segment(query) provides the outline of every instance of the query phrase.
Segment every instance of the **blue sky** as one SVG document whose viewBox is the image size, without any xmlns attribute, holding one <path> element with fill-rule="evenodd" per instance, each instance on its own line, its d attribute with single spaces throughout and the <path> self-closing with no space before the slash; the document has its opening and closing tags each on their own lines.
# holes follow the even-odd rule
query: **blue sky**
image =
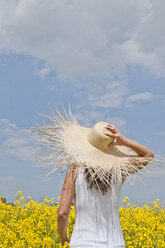
<svg viewBox="0 0 165 248">
<path fill-rule="evenodd" d="M 164 22 L 163 5 L 162 1 L 125 1 L 125 11 L 121 12 L 123 1 L 119 0 L 115 2 L 103 0 L 101 6 L 99 0 L 90 2 L 86 1 L 56 1 L 30 0 L 26 1 L 0 2 L 1 11 L 0 18 L 0 125 L 0 194 L 6 197 L 8 202 L 14 201 L 17 190 L 22 190 L 25 197 L 31 195 L 33 199 L 39 201 L 41 196 L 49 198 L 53 197 L 57 198 L 61 192 L 64 175 L 59 177 L 55 176 L 50 180 L 45 180 L 46 171 L 35 162 L 36 148 L 36 141 L 28 129 L 45 119 L 37 113 L 44 114 L 49 108 L 49 103 L 59 107 L 63 104 L 67 108 L 69 100 L 73 111 L 80 124 L 90 127 L 101 120 L 114 124 L 126 136 L 146 146 L 156 154 L 165 154 L 165 89 L 164 58 L 165 52 L 163 26 Z M 164 189 L 165 185 L 165 165 L 150 168 L 151 173 L 137 178 L 132 186 L 127 180 L 123 186 L 121 199 L 127 195 L 132 202 L 138 201 L 147 203 L 159 198 L 161 203 L 165 205 Z"/>
</svg>

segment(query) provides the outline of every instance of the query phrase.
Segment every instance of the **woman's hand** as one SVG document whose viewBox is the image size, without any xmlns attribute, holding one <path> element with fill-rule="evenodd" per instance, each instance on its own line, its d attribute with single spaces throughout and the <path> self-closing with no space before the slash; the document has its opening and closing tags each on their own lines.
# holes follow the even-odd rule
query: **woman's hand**
<svg viewBox="0 0 165 248">
<path fill-rule="evenodd" d="M 64 243 L 61 245 L 65 247 L 63 248 L 69 248 L 70 246 L 70 240 L 67 238 L 66 238 Z"/>
<path fill-rule="evenodd" d="M 114 138 L 116 138 L 116 142 L 113 142 L 108 145 L 108 147 L 111 147 L 115 145 L 124 146 L 128 143 L 128 139 L 118 131 L 118 129 L 113 125 L 108 124 L 106 127 L 106 129 L 112 132 L 112 134 L 108 133 L 104 134 L 107 136 Z"/>
<path fill-rule="evenodd" d="M 121 134 L 115 126 L 108 124 L 106 127 L 106 129 L 111 131 L 113 133 L 111 134 L 108 133 L 104 134 L 110 137 L 115 138 L 116 138 L 116 142 L 114 142 L 110 143 L 108 147 L 111 147 L 115 145 L 124 146 L 126 146 L 130 148 L 136 152 L 139 156 L 148 156 L 153 158 L 154 157 L 154 153 L 146 147 L 136 142 L 126 138 L 125 136 Z"/>
</svg>

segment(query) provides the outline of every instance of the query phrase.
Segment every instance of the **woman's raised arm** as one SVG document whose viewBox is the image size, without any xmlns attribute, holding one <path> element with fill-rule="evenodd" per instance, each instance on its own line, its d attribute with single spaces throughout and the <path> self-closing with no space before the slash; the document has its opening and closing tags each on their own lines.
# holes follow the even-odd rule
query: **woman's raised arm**
<svg viewBox="0 0 165 248">
<path fill-rule="evenodd" d="M 154 157 L 154 153 L 146 147 L 138 143 L 127 138 L 118 131 L 118 130 L 115 126 L 108 124 L 106 127 L 106 129 L 111 131 L 113 133 L 111 134 L 107 133 L 106 135 L 110 137 L 116 138 L 118 140 L 114 143 L 109 144 L 109 147 L 111 147 L 115 145 L 126 146 L 130 148 L 136 152 L 140 156 L 149 156 Z"/>
<path fill-rule="evenodd" d="M 108 124 L 106 127 L 106 129 L 111 131 L 112 133 L 113 134 L 106 133 L 107 136 L 112 137 L 117 139 L 116 142 L 111 143 L 110 142 L 109 147 L 111 147 L 115 145 L 127 146 L 128 147 L 135 151 L 140 157 L 145 157 L 144 161 L 139 161 L 139 159 L 130 159 L 130 164 L 132 164 L 132 166 L 128 167 L 127 171 L 128 173 L 129 174 L 127 175 L 124 173 L 122 177 L 123 181 L 124 182 L 127 176 L 133 174 L 139 170 L 143 169 L 145 165 L 147 165 L 154 157 L 154 153 L 146 147 L 134 141 L 127 138 L 119 132 L 117 128 L 115 126 Z"/>
</svg>

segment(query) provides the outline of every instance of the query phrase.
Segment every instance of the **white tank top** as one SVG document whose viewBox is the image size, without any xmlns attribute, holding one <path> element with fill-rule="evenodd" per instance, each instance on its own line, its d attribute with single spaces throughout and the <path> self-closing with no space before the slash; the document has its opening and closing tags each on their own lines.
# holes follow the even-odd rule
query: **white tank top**
<svg viewBox="0 0 165 248">
<path fill-rule="evenodd" d="M 108 248 L 115 247 L 125 247 L 125 243 L 120 224 L 119 211 L 120 193 L 121 195 L 122 182 L 118 182 L 114 184 L 113 190 L 108 190 L 103 197 L 99 191 L 93 188 L 91 189 L 87 189 L 87 183 L 83 175 L 85 169 L 79 168 L 77 173 L 77 177 L 75 183 L 75 199 L 74 197 L 76 217 L 75 223 L 70 242 L 71 247 L 100 247 L 104 247 Z"/>
</svg>

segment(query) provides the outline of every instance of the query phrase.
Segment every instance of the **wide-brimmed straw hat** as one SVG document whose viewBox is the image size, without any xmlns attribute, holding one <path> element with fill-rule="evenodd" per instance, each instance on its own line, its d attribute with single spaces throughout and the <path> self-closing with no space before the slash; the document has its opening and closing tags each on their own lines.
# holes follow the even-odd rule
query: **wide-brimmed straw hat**
<svg viewBox="0 0 165 248">
<path fill-rule="evenodd" d="M 51 169 L 49 175 L 60 168 L 68 168 L 72 164 L 73 164 L 79 167 L 87 168 L 91 172 L 91 179 L 96 175 L 102 181 L 106 182 L 105 177 L 106 173 L 110 173 L 113 181 L 127 177 L 145 167 L 147 163 L 160 164 L 161 159 L 158 155 L 154 159 L 147 156 L 143 157 L 139 156 L 136 152 L 125 146 L 116 145 L 111 147 L 107 146 L 112 142 L 114 142 L 114 138 L 106 136 L 105 133 L 113 133 L 105 128 L 108 123 L 104 122 L 98 122 L 91 128 L 85 127 L 79 124 L 69 108 L 69 112 L 63 114 L 57 110 L 49 111 L 48 115 L 42 115 L 48 118 L 51 122 L 39 124 L 34 128 L 32 128 L 32 132 L 41 136 L 39 143 L 43 145 L 42 150 L 46 149 L 51 153 L 38 161 L 46 162 L 46 167 Z"/>
</svg>

